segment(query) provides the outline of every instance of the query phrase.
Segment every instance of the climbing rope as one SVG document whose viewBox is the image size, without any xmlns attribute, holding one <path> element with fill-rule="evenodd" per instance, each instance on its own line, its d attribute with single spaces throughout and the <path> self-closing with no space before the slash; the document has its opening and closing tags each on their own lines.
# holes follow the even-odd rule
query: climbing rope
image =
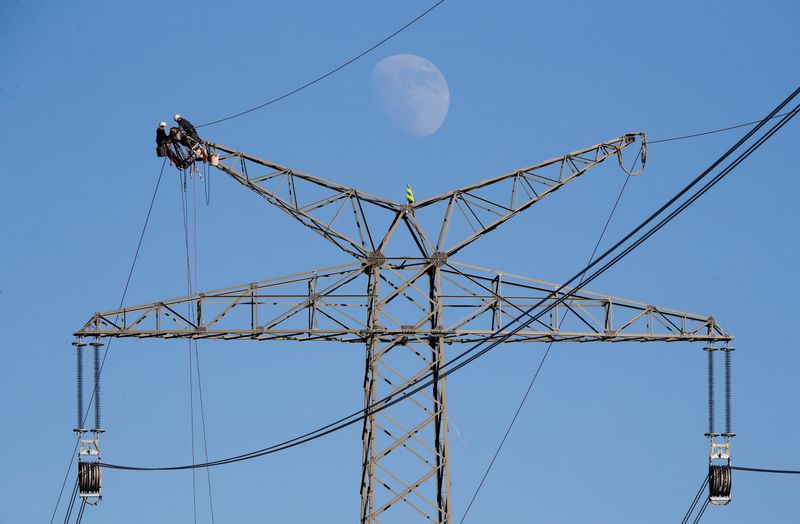
<svg viewBox="0 0 800 524">
<path fill-rule="evenodd" d="M 163 175 L 167 159 L 165 158 L 162 163 L 155 187 L 149 205 L 144 222 L 122 294 L 119 304 L 119 308 L 121 308 L 127 293 L 137 261 L 153 208 Z M 61 502 L 65 486 L 70 475 L 80 442 L 80 438 L 76 438 L 75 444 L 71 454 L 57 499 L 51 515 L 50 524 L 52 524 Z M 78 414 L 79 421 L 78 428 L 83 428 L 85 421 L 89 415 L 88 411 L 91 407 L 94 397 L 89 398 L 89 406 L 82 416 Z M 67 514 L 71 515 L 75 500 L 78 487 L 78 481 L 76 477 L 75 484 Z M 104 366 L 111 344 L 110 340 L 101 363 L 101 373 Z"/>
</svg>

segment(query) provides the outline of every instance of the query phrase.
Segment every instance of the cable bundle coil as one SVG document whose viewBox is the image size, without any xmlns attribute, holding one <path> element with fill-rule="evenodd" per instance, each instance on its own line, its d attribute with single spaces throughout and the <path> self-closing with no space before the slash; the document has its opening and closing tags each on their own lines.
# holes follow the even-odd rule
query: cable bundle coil
<svg viewBox="0 0 800 524">
<path fill-rule="evenodd" d="M 727 465 L 709 465 L 709 497 L 712 503 L 723 504 L 727 504 L 730 500 L 732 485 L 732 473 L 731 466 Z"/>
<path fill-rule="evenodd" d="M 80 494 L 82 497 L 93 496 L 100 497 L 102 474 L 101 464 L 98 462 L 79 462 L 78 474 Z"/>
</svg>

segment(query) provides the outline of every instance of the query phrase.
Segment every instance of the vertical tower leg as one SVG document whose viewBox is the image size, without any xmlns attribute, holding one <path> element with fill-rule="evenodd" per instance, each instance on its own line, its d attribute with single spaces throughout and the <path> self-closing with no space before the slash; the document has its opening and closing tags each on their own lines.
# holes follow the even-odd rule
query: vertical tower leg
<svg viewBox="0 0 800 524">
<path fill-rule="evenodd" d="M 375 426 L 375 414 L 367 414 L 363 421 L 362 438 L 362 462 L 361 485 L 361 504 L 360 523 L 365 524 L 370 522 L 369 517 L 374 512 L 374 486 L 375 438 L 374 434 Z M 375 368 L 375 358 L 376 344 L 374 340 L 370 340 L 366 346 L 364 389 L 364 409 L 369 409 L 376 399 Z"/>
<path fill-rule="evenodd" d="M 434 411 L 434 433 L 436 464 L 438 523 L 451 523 L 450 494 L 450 483 L 448 453 L 448 430 L 446 394 L 446 379 L 440 376 L 440 369 L 445 363 L 444 340 L 442 336 L 430 338 L 432 358 L 432 363 Z M 438 266 L 431 271 L 430 282 L 431 297 L 434 313 L 430 320 L 433 331 L 442 329 L 441 321 L 442 315 L 441 290 L 441 272 Z"/>
<path fill-rule="evenodd" d="M 444 364 L 444 331 L 441 325 L 441 275 L 437 265 L 432 264 L 425 270 L 412 269 L 412 278 L 408 279 L 394 266 L 379 275 L 375 267 L 369 268 L 369 324 L 364 384 L 365 407 L 384 399 L 403 400 L 365 418 L 363 430 L 361 500 L 361 524 L 417 522 L 421 518 L 435 524 L 451 523 L 450 486 L 447 437 L 446 390 L 440 371 Z M 418 315 L 414 324 L 397 324 L 396 318 L 412 310 Z M 377 284 L 379 280 L 386 282 L 387 296 L 378 298 Z M 379 319 L 398 326 L 393 333 L 379 323 Z"/>
<path fill-rule="evenodd" d="M 375 414 L 365 413 L 362 432 L 362 468 L 360 492 L 361 500 L 360 523 L 365 524 L 371 521 L 371 516 L 374 512 L 374 475 L 375 453 Z M 365 371 L 363 384 L 364 394 L 364 409 L 367 410 L 377 400 L 376 367 L 376 354 L 378 350 L 378 338 L 373 334 L 369 334 L 365 350 Z M 379 266 L 371 266 L 368 285 L 368 316 L 367 323 L 369 331 L 377 328 L 379 296 Z"/>
</svg>

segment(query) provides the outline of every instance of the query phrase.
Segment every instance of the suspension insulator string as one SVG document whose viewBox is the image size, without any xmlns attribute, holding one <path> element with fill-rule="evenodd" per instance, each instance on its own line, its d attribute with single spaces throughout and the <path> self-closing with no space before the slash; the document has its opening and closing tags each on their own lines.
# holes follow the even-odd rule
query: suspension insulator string
<svg viewBox="0 0 800 524">
<path fill-rule="evenodd" d="M 732 392 L 732 370 L 731 353 L 736 349 L 730 345 L 728 345 L 721 349 L 724 353 L 725 399 L 725 431 L 722 435 L 729 438 L 735 436 L 732 430 L 731 396 Z"/>
<path fill-rule="evenodd" d="M 89 344 L 93 347 L 94 359 L 94 397 L 95 419 L 94 428 L 91 430 L 96 432 L 101 430 L 101 401 L 100 378 L 101 367 L 100 348 L 104 345 L 98 338 Z"/>
<path fill-rule="evenodd" d="M 74 431 L 79 433 L 84 431 L 83 425 L 84 423 L 84 401 L 83 378 L 83 347 L 87 344 L 82 341 L 82 338 L 79 338 L 71 344 L 76 347 L 76 393 L 77 397 L 76 418 L 76 426 Z"/>
<path fill-rule="evenodd" d="M 708 385 L 708 431 L 706 434 L 707 437 L 712 437 L 716 436 L 714 425 L 715 412 L 714 405 L 714 365 L 713 354 L 717 348 L 711 344 L 710 344 L 703 348 L 707 353 Z"/>
</svg>

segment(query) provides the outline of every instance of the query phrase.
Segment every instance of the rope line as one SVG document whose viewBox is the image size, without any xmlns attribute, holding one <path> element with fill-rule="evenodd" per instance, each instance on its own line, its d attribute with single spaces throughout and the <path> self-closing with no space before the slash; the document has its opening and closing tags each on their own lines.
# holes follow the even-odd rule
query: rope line
<svg viewBox="0 0 800 524">
<path fill-rule="evenodd" d="M 184 221 L 184 232 L 188 294 L 192 295 L 197 288 L 198 268 L 198 248 L 197 178 L 192 176 L 193 194 L 193 222 L 192 227 L 194 236 L 192 246 L 194 261 L 194 272 L 190 263 L 189 221 L 188 198 L 185 177 L 181 184 L 181 198 Z M 209 462 L 201 378 L 201 374 L 197 341 L 189 339 L 189 369 L 190 413 L 192 462 L 195 461 L 196 452 L 195 448 L 194 415 L 194 394 L 193 375 L 196 370 L 197 375 L 201 421 L 205 460 Z M 212 524 L 215 520 L 210 473 L 210 469 L 206 467 L 207 484 Z M 196 497 L 196 475 L 192 469 L 193 507 L 195 522 L 197 518 Z M 188 317 L 191 321 L 195 322 L 195 311 L 188 305 Z"/>
<path fill-rule="evenodd" d="M 509 435 L 519 415 L 548 356 L 554 343 L 550 341 L 541 360 L 501 440 L 499 445 L 492 458 L 473 495 L 458 524 L 463 523 L 487 478 Z M 629 170 L 623 169 L 627 175 L 608 217 L 590 256 L 587 264 L 591 263 L 597 251 L 611 221 L 629 181 L 634 168 L 638 160 L 642 150 L 641 149 Z M 569 313 L 569 308 L 564 316 L 563 315 L 559 323 L 559 330 Z M 581 280 L 577 287 L 583 285 Z"/>
<path fill-rule="evenodd" d="M 205 460 L 209 462 L 208 453 L 207 434 L 204 413 L 204 404 L 202 384 L 201 380 L 199 356 L 197 348 L 197 341 L 194 340 L 195 361 L 196 367 L 201 416 L 201 421 L 203 440 Z M 210 468 L 205 468 L 206 470 L 208 494 L 209 498 L 211 522 L 214 524 L 215 520 L 210 472 Z"/>
<path fill-rule="evenodd" d="M 142 229 L 131 265 L 121 297 L 118 309 L 121 308 L 127 293 L 147 228 L 157 194 L 159 189 L 167 159 L 165 158 L 162 162 L 159 175 L 151 199 Z M 54 521 L 63 493 L 70 472 L 79 446 L 79 439 L 77 438 L 71 455 L 55 506 L 51 515 L 50 524 Z M 91 409 L 94 398 L 94 391 L 90 398 L 83 417 L 83 423 L 79 425 L 83 427 Z M 109 340 L 103 356 L 100 370 L 101 374 L 111 345 L 111 340 Z M 74 500 L 75 496 L 73 495 L 71 504 L 74 504 Z M 75 490 L 77 490 L 77 479 L 76 477 Z"/>
<path fill-rule="evenodd" d="M 232 115 L 228 116 L 206 123 L 196 126 L 198 128 L 214 125 L 223 122 L 236 118 L 266 107 L 291 96 L 325 79 L 343 69 L 370 53 L 408 28 L 413 25 L 442 4 L 446 0 L 439 0 L 439 1 L 397 30 L 370 47 L 331 70 L 316 78 L 286 93 L 261 104 Z"/>
<path fill-rule="evenodd" d="M 189 219 L 187 185 L 186 170 L 182 170 L 179 180 L 179 185 L 182 209 L 185 250 L 185 262 L 187 285 L 187 293 L 191 296 L 193 292 L 192 279 L 192 274 L 190 258 L 189 233 Z M 189 364 L 189 402 L 191 449 L 191 454 L 192 462 L 195 462 L 194 408 L 193 397 L 193 372 L 192 341 L 189 340 L 188 350 Z M 195 469 L 192 469 L 192 487 L 193 521 L 197 524 L 196 478 L 196 474 Z M 188 317 L 191 321 L 195 321 L 191 305 L 187 303 Z M 196 193 L 196 177 L 192 176 L 192 182 Z M 196 245 L 196 224 L 195 226 L 195 247 Z M 196 204 L 194 218 L 196 223 Z"/>
<path fill-rule="evenodd" d="M 648 141 L 649 144 L 676 141 L 694 138 L 718 133 L 740 128 L 755 125 L 763 120 L 756 120 L 754 121 L 738 124 L 732 126 L 686 135 Z M 770 118 L 770 120 L 785 116 L 790 113 L 781 113 L 783 114 L 778 114 Z"/>
</svg>

